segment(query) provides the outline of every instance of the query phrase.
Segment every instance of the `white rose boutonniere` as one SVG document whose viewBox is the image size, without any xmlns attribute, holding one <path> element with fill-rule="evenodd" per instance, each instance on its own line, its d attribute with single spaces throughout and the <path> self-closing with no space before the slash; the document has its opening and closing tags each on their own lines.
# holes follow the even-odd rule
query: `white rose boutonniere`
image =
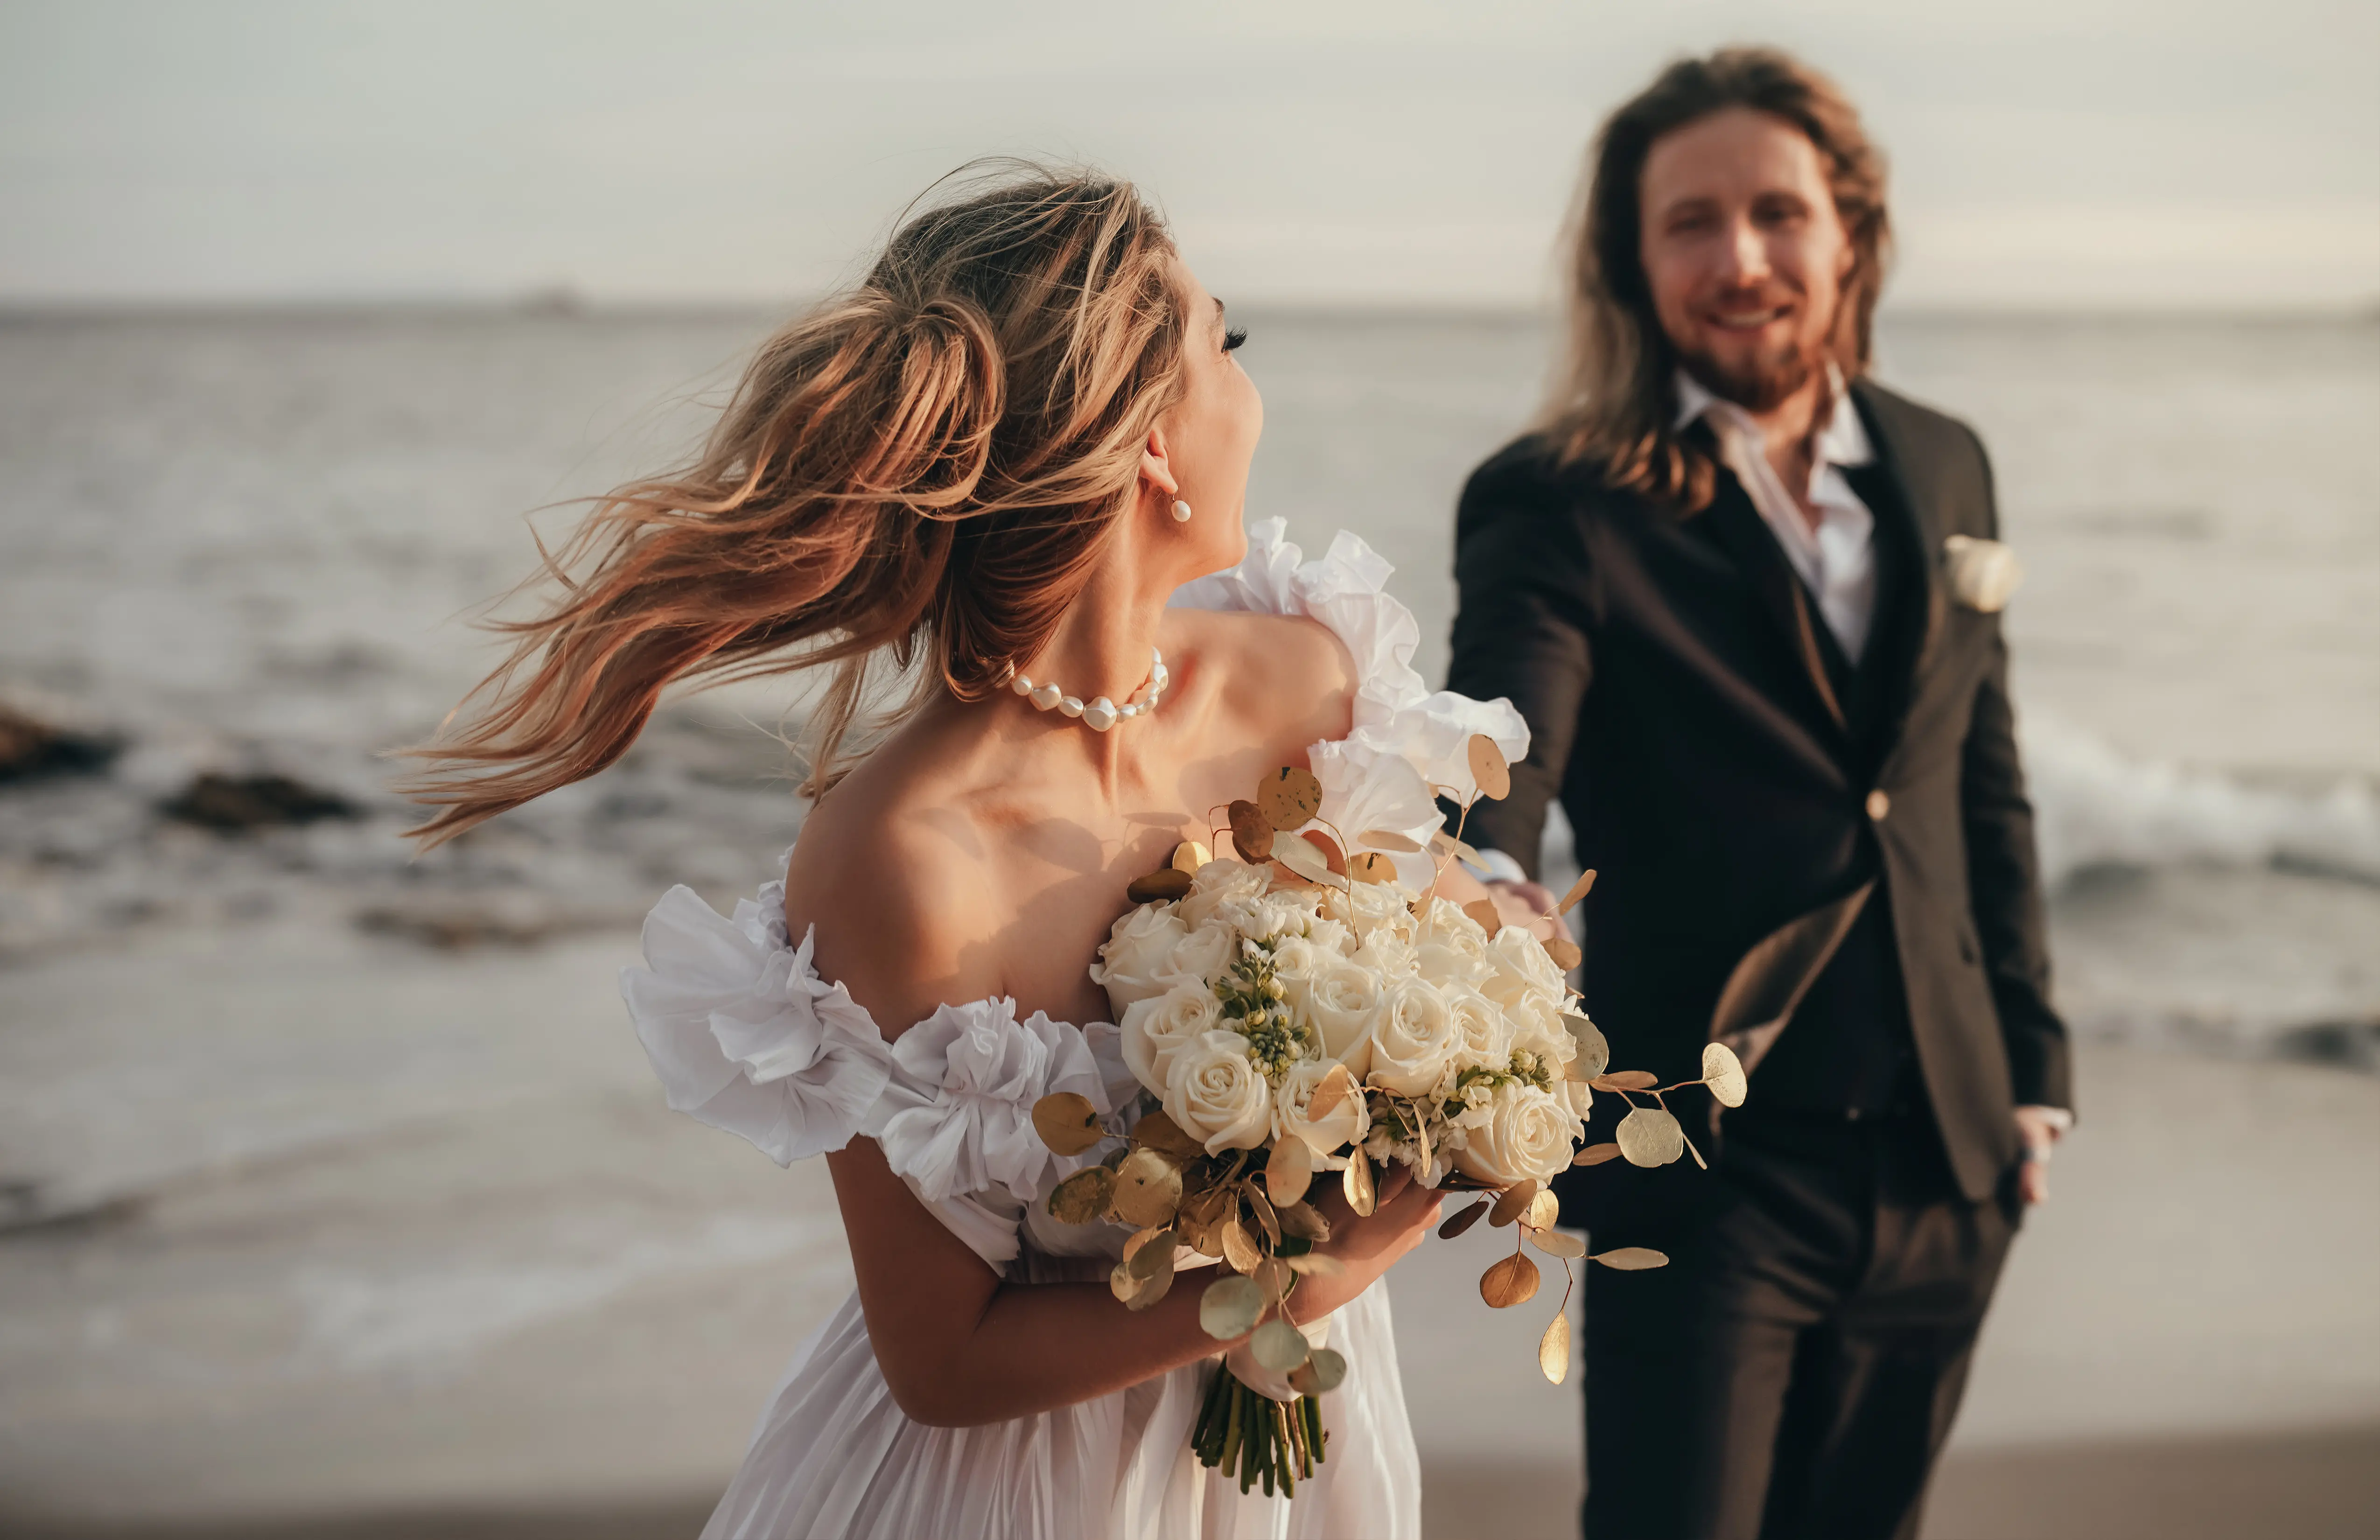
<svg viewBox="0 0 2380 1540">
<path fill-rule="evenodd" d="M 2022 568 L 2011 548 L 2000 541 L 1954 534 L 1944 540 L 1944 564 L 1950 590 L 1958 604 L 1986 614 L 2002 611 L 2022 580 Z"/>
</svg>

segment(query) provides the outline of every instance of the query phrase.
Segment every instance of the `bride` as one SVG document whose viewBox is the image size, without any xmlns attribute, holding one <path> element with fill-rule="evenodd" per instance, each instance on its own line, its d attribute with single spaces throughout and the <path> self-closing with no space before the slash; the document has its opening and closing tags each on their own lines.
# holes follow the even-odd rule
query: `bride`
<svg viewBox="0 0 2380 1540">
<path fill-rule="evenodd" d="M 1245 337 L 1182 261 L 1163 224 L 1128 184 L 1025 167 L 962 187 L 901 226 L 862 283 L 768 340 L 701 454 L 683 471 L 612 493 L 563 559 L 579 569 L 561 602 L 532 622 L 413 793 L 439 809 L 415 833 L 431 844 L 613 762 L 672 684 L 819 667 L 832 673 L 811 728 L 811 809 L 779 883 L 724 919 L 682 887 L 655 908 L 623 991 L 671 1105 L 747 1138 L 780 1162 L 825 1155 L 847 1233 L 857 1291 L 797 1352 L 706 1536 L 1051 1537 L 1417 1536 L 1419 1480 L 1380 1279 L 1435 1222 L 1439 1198 L 1395 1170 L 1369 1218 L 1326 1207 L 1339 1273 L 1300 1284 L 1300 1316 L 1329 1313 L 1348 1377 L 1324 1402 L 1328 1456 L 1293 1497 L 1251 1492 L 1199 1464 L 1186 1444 L 1218 1353 L 1189 1288 L 1134 1315 L 1105 1283 L 1124 1232 L 1051 1222 L 1040 1203 L 1066 1167 L 1035 1138 L 1029 1109 L 1043 1094 L 1071 1089 L 1125 1117 L 1136 1094 L 1092 966 L 1134 878 L 1158 867 L 1267 770 L 1307 763 L 1342 805 L 1392 796 L 1477 731 L 1525 737 L 1510 706 L 1427 694 L 1409 664 L 1415 623 L 1380 587 L 1388 566 L 1350 535 L 1308 563 L 1274 521 L 1245 533 L 1242 506 L 1263 405 L 1233 355 Z M 876 663 L 903 669 L 913 693 L 865 758 L 840 762 Z M 1453 871 L 1443 889 L 1462 903 L 1485 895 Z"/>
</svg>

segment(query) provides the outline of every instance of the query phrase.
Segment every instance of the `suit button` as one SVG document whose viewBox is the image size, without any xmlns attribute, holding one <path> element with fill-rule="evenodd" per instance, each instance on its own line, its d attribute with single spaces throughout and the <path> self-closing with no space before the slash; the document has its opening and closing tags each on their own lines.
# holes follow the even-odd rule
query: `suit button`
<svg viewBox="0 0 2380 1540">
<path fill-rule="evenodd" d="M 1865 812 L 1872 820 L 1881 822 L 1888 817 L 1890 807 L 1890 799 L 1883 789 L 1875 789 L 1867 794 L 1864 804 Z"/>
</svg>

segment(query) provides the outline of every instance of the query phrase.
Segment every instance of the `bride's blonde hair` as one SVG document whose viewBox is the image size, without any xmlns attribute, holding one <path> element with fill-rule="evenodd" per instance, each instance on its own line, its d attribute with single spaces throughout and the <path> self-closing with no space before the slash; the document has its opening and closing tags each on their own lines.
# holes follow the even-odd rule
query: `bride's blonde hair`
<svg viewBox="0 0 2380 1540">
<path fill-rule="evenodd" d="M 408 753 L 432 765 L 404 790 L 438 810 L 410 833 L 426 847 L 606 767 L 631 746 L 665 687 L 832 667 L 832 684 L 809 721 L 808 794 L 832 784 L 837 753 L 862 706 L 870 659 L 888 649 L 899 667 L 921 663 L 905 713 L 940 688 L 971 700 L 1000 687 L 1010 660 L 1032 657 L 1087 580 L 1105 534 L 1130 502 L 1148 433 L 1181 394 L 1184 321 L 1167 227 L 1129 184 L 1089 173 L 996 162 L 966 168 L 905 220 L 862 283 L 791 323 L 763 344 L 700 453 L 682 469 L 612 491 L 547 568 L 565 592 L 540 616 L 499 624 L 516 638 L 509 657 L 456 708 L 461 725 Z"/>
</svg>

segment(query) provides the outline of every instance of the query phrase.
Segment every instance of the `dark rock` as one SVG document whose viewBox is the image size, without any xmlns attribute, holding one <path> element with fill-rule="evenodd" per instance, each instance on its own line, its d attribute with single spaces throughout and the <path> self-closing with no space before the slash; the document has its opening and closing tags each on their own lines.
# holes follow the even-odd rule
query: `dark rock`
<svg viewBox="0 0 2380 1540">
<path fill-rule="evenodd" d="M 264 828 L 300 825 L 329 819 L 356 819 L 362 810 L 347 799 L 277 774 L 235 776 L 211 771 L 199 775 L 182 793 L 161 806 L 164 816 L 222 832 L 241 832 Z"/>
<path fill-rule="evenodd" d="M 45 722 L 0 702 L 0 782 L 24 781 L 50 775 L 93 773 L 103 770 L 122 748 L 120 740 L 96 734 L 81 733 Z"/>
</svg>

